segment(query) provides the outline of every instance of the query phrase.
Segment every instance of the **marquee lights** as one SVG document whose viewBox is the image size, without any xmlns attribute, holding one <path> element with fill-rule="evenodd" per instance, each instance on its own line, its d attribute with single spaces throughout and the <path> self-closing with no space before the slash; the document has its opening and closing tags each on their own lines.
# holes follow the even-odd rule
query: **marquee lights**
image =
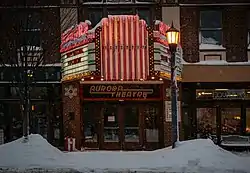
<svg viewBox="0 0 250 173">
<path fill-rule="evenodd" d="M 101 64 L 100 60 L 101 62 L 100 57 L 101 59 L 100 54 L 101 51 L 100 46 L 100 34 L 102 30 L 102 27 L 99 26 L 96 30 L 95 33 L 95 51 L 96 49 L 95 53 L 96 67 L 96 75 L 99 76 L 100 76 L 101 72 Z"/>
<path fill-rule="evenodd" d="M 67 45 L 66 41 L 72 41 L 78 40 L 75 38 L 86 38 L 87 42 L 79 41 L 83 44 L 90 44 L 91 42 L 95 45 L 94 50 L 95 48 L 95 71 L 90 71 L 79 74 L 72 75 L 63 77 L 62 81 L 74 80 L 78 79 L 79 80 L 85 81 L 89 79 L 94 80 L 98 80 L 103 81 L 108 80 L 103 76 L 101 76 L 101 51 L 102 53 L 101 41 L 102 37 L 101 36 L 103 29 L 109 22 L 108 18 L 104 18 L 101 26 L 99 26 L 94 30 L 88 33 L 88 29 L 84 28 L 83 25 L 77 29 L 80 32 L 73 34 L 69 34 L 73 37 L 66 39 L 64 34 L 64 46 L 68 46 Z M 148 49 L 149 71 L 149 75 L 147 79 L 152 80 L 157 80 L 170 79 L 170 73 L 161 71 L 155 71 L 154 56 L 155 56 L 154 47 L 154 43 L 157 42 L 166 46 L 167 46 L 166 38 L 159 35 L 165 34 L 165 31 L 170 27 L 162 22 L 159 22 L 155 25 L 157 28 L 155 32 L 152 27 L 146 25 L 146 31 L 148 39 L 147 46 L 145 43 L 145 47 L 140 47 L 136 46 L 127 48 L 124 44 L 122 44 L 119 35 L 117 38 L 118 45 L 112 47 L 112 50 L 117 51 L 116 49 L 122 50 L 125 49 Z M 80 54 L 84 50 L 78 49 L 68 53 L 65 52 L 66 48 L 72 50 L 72 45 L 68 47 L 63 47 L 65 48 L 60 50 L 64 52 L 64 57 L 62 58 L 62 62 L 71 57 Z M 74 64 L 78 63 L 79 59 L 68 61 L 70 64 Z M 133 16 L 131 19 L 134 21 L 138 20 L 138 16 Z M 119 22 L 120 18 L 115 16 L 115 22 Z M 119 80 L 121 81 L 126 80 L 131 80 L 121 77 Z M 134 80 L 142 81 L 146 79 L 139 78 Z M 180 81 L 182 80 L 180 76 L 177 76 L 177 80 Z M 124 22 L 129 19 L 121 18 Z M 77 44 L 72 44 L 76 47 L 73 48 L 79 47 Z M 158 35 L 154 35 L 157 31 Z M 85 36 L 80 35 L 84 33 Z M 105 49 L 105 47 L 102 48 Z M 75 30 L 70 30 L 73 31 Z"/>
<path fill-rule="evenodd" d="M 154 71 L 154 41 L 153 30 L 152 28 L 148 26 L 147 28 L 148 34 L 148 38 L 149 54 L 149 74 L 150 76 L 153 75 Z"/>
</svg>

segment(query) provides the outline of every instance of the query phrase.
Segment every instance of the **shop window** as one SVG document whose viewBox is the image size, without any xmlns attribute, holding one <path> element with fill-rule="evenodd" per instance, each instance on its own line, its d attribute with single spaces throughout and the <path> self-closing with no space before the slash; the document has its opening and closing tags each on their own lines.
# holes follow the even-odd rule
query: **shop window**
<svg viewBox="0 0 250 173">
<path fill-rule="evenodd" d="M 109 105 L 103 109 L 104 123 L 104 142 L 118 142 L 119 140 L 119 131 L 118 118 L 117 105 Z"/>
<path fill-rule="evenodd" d="M 250 108 L 247 108 L 246 111 L 246 133 L 249 134 L 250 134 Z"/>
<path fill-rule="evenodd" d="M 199 32 L 200 38 L 199 37 L 200 44 L 215 45 L 222 45 L 222 13 L 221 11 L 211 10 L 206 10 L 204 11 L 200 11 L 200 34 Z"/>
<path fill-rule="evenodd" d="M 12 122 L 11 127 L 12 127 L 11 132 L 12 140 L 18 139 L 18 138 L 22 137 L 23 133 L 22 135 L 22 119 L 23 107 L 18 103 L 12 103 L 14 104 L 9 104 L 8 107 L 9 111 L 9 115 L 13 117 L 10 118 L 12 118 Z"/>
<path fill-rule="evenodd" d="M 125 138 L 125 142 L 139 142 L 139 118 L 138 109 L 135 105 L 134 107 L 126 107 L 124 111 L 124 124 Z"/>
<path fill-rule="evenodd" d="M 158 136 L 158 119 L 157 121 L 158 115 L 158 108 L 153 106 L 146 106 L 144 113 L 145 119 L 146 138 L 146 141 L 149 142 L 157 142 L 159 141 Z"/>
<path fill-rule="evenodd" d="M 216 109 L 214 108 L 197 108 L 197 138 L 206 138 L 210 136 L 211 135 L 215 135 L 216 133 Z"/>
<path fill-rule="evenodd" d="M 46 104 L 34 104 L 32 105 L 31 106 L 30 126 L 30 131 L 31 133 L 35 133 L 39 134 L 45 138 L 47 139 L 48 131 L 53 129 L 48 129 L 47 113 L 47 109 Z"/>
<path fill-rule="evenodd" d="M 221 111 L 221 122 L 222 134 L 225 135 L 229 135 L 240 134 L 241 124 L 241 109 L 239 108 L 222 108 Z"/>
<path fill-rule="evenodd" d="M 103 17 L 103 9 L 101 8 L 99 9 L 88 9 L 88 20 L 92 22 L 91 23 L 92 27 L 94 27 L 100 22 Z"/>
<path fill-rule="evenodd" d="M 49 90 L 45 87 L 33 87 L 30 92 L 30 98 L 33 99 L 43 99 L 47 97 L 47 93 L 48 91 L 46 90 Z"/>
<path fill-rule="evenodd" d="M 83 115 L 84 127 L 85 142 L 97 142 L 98 137 L 97 133 L 98 135 L 97 123 L 96 119 L 94 105 L 92 104 L 88 104 L 90 105 L 84 105 Z"/>
</svg>

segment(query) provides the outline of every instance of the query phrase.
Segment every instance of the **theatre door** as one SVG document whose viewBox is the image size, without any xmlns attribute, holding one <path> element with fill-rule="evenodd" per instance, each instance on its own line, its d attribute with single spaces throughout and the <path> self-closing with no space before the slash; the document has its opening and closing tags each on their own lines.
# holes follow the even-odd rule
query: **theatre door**
<svg viewBox="0 0 250 173">
<path fill-rule="evenodd" d="M 159 116 L 160 112 L 159 102 L 149 102 L 151 103 L 141 102 L 142 103 L 130 101 L 128 102 L 124 101 L 120 101 L 114 102 L 108 101 L 106 102 L 96 102 L 87 110 L 92 111 L 91 116 L 97 118 L 94 118 L 93 126 L 86 126 L 93 128 L 88 130 L 87 129 L 88 133 L 85 132 L 85 147 L 94 146 L 100 149 L 113 150 L 132 150 L 153 149 L 160 148 L 160 129 L 161 125 Z M 85 118 L 85 127 L 88 122 L 87 118 Z M 85 109 L 90 104 L 85 104 Z M 91 139 L 96 138 L 96 140 L 88 140 Z M 93 142 L 97 143 L 94 145 Z"/>
</svg>

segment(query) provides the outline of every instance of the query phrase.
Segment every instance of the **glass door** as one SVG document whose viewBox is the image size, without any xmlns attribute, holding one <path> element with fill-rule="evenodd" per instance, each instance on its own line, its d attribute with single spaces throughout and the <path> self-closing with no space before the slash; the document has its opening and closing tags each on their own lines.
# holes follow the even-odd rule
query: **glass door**
<svg viewBox="0 0 250 173">
<path fill-rule="evenodd" d="M 97 103 L 93 102 L 87 102 L 83 104 L 83 120 L 84 138 L 84 147 L 89 148 L 99 148 L 100 146 L 100 142 L 99 144 L 100 138 L 99 132 L 100 128 L 100 122 L 101 124 L 100 117 L 100 112 L 99 110 L 101 109 Z"/>
<path fill-rule="evenodd" d="M 105 105 L 102 112 L 103 114 L 103 136 L 104 148 L 107 149 L 120 149 L 120 143 L 121 145 L 120 138 L 120 118 L 118 110 L 119 107 L 118 104 L 111 103 L 109 104 L 105 104 Z"/>
<path fill-rule="evenodd" d="M 124 148 L 127 149 L 139 149 L 140 147 L 140 141 L 139 116 L 139 106 L 135 105 L 127 105 L 123 107 L 123 112 L 124 128 Z"/>
<path fill-rule="evenodd" d="M 159 129 L 160 125 L 159 116 L 159 108 L 158 106 L 153 104 L 148 104 L 150 105 L 145 105 L 143 113 L 144 115 L 144 122 L 145 136 L 144 134 L 145 141 L 144 139 L 146 148 L 158 148 L 159 142 Z"/>
</svg>

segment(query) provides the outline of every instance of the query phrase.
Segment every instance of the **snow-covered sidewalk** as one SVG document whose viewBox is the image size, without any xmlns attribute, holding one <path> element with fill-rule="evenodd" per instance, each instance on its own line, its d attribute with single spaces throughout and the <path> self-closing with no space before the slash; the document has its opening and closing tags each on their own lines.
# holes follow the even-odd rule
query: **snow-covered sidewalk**
<svg viewBox="0 0 250 173">
<path fill-rule="evenodd" d="M 212 140 L 193 140 L 181 142 L 176 149 L 167 148 L 154 151 L 136 151 L 132 152 L 114 151 L 101 151 L 64 153 L 50 145 L 46 140 L 39 135 L 30 135 L 29 142 L 27 143 L 23 143 L 23 139 L 19 139 L 10 143 L 0 146 L 0 168 L 12 168 L 19 171 L 26 169 L 26 172 L 44 172 L 44 169 L 49 169 L 51 173 L 54 172 L 99 172 L 97 173 L 106 172 L 131 172 L 136 171 L 137 173 L 142 172 L 170 172 L 183 173 L 188 172 L 211 173 L 211 172 L 215 173 L 231 172 L 250 173 L 250 157 L 242 157 L 224 150 L 213 144 Z M 6 170 L 2 170 L 0 169 L 0 172 L 6 172 Z M 38 169 L 34 170 L 34 168 L 42 168 Z"/>
</svg>

